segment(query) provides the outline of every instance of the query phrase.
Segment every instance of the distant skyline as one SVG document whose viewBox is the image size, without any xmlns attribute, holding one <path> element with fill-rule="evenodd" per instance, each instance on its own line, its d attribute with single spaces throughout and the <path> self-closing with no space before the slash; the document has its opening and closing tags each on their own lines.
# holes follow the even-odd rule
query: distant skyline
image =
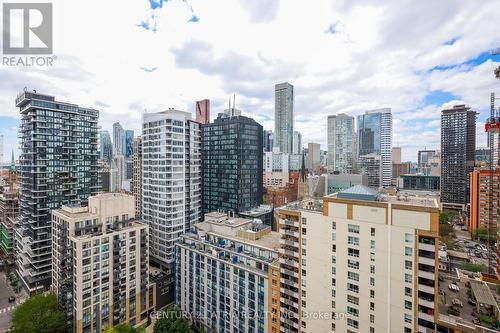
<svg viewBox="0 0 500 333">
<path fill-rule="evenodd" d="M 54 53 L 57 57 L 52 68 L 0 67 L 0 134 L 4 134 L 4 164 L 13 148 L 17 152 L 17 131 L 19 116 L 14 104 L 15 97 L 24 87 L 55 96 L 59 100 L 102 110 L 99 125 L 111 133 L 113 123 L 119 121 L 124 127 L 140 134 L 141 115 L 144 111 L 155 112 L 172 107 L 194 113 L 196 100 L 209 98 L 213 116 L 226 107 L 228 97 L 236 93 L 236 107 L 263 125 L 264 129 L 274 129 L 274 84 L 287 81 L 294 85 L 295 99 L 294 113 L 295 119 L 294 129 L 302 133 L 302 146 L 310 142 L 320 143 L 323 150 L 327 149 L 327 115 L 342 113 L 356 116 L 367 110 L 388 107 L 393 110 L 394 128 L 393 146 L 402 146 L 402 159 L 416 161 L 418 150 L 440 148 L 440 110 L 452 104 L 465 103 L 479 112 L 477 146 L 486 146 L 483 124 L 489 110 L 489 96 L 492 91 L 500 92 L 500 83 L 494 78 L 493 69 L 500 64 L 500 56 L 492 56 L 489 51 L 500 46 L 500 25 L 490 24 L 496 20 L 497 2 L 493 0 L 477 3 L 473 1 L 385 1 L 381 3 L 366 1 L 291 1 L 269 0 L 239 1 L 221 0 L 216 4 L 199 0 L 141 0 L 119 4 L 92 0 L 84 2 L 54 0 Z"/>
</svg>

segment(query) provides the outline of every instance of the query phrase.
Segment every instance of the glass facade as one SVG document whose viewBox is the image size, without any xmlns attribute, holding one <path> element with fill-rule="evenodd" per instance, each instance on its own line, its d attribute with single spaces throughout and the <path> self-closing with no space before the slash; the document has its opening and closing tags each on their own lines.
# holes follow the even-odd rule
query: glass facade
<svg viewBox="0 0 500 333">
<path fill-rule="evenodd" d="M 20 171 L 21 185 L 20 206 L 21 210 L 20 227 L 16 232 L 18 274 L 28 289 L 32 291 L 47 287 L 50 282 L 51 268 L 51 247 L 52 243 L 50 211 L 64 204 L 79 203 L 85 204 L 89 196 L 97 194 L 100 189 L 98 182 L 98 152 L 97 123 L 99 114 L 97 110 L 82 108 L 76 105 L 56 102 L 53 97 L 34 93 L 25 92 L 16 99 L 16 106 L 20 108 L 21 118 L 20 132 L 21 142 Z"/>
<path fill-rule="evenodd" d="M 262 126 L 252 119 L 242 116 L 230 117 L 220 113 L 214 123 L 207 124 L 202 126 L 202 170 L 203 212 L 205 213 L 219 210 L 236 212 L 245 211 L 258 206 L 262 203 L 263 189 L 263 146 L 262 142 L 263 134 Z"/>
</svg>

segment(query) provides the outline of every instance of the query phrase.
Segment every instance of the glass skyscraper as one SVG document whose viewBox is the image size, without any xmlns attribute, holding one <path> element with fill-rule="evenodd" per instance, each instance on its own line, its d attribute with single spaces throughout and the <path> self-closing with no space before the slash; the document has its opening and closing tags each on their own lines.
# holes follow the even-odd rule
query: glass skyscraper
<svg viewBox="0 0 500 333">
<path fill-rule="evenodd" d="M 119 124 L 118 122 L 113 124 L 113 154 L 124 154 L 124 149 L 125 135 L 124 130 L 120 123 Z"/>
<path fill-rule="evenodd" d="M 98 182 L 98 132 L 97 125 L 99 113 L 97 110 L 82 108 L 77 105 L 55 101 L 55 97 L 25 91 L 16 98 L 16 104 L 21 114 L 20 136 L 21 144 L 20 169 L 21 186 L 20 201 L 20 226 L 16 231 L 16 264 L 18 275 L 28 290 L 32 292 L 48 287 L 51 281 L 52 225 L 50 211 L 59 208 L 64 204 L 86 204 L 90 196 L 97 194 L 100 189 Z"/>
<path fill-rule="evenodd" d="M 100 160 L 102 160 L 107 161 L 110 165 L 113 155 L 113 148 L 112 144 L 111 137 L 108 131 L 104 130 L 99 132 L 100 144 L 100 149 L 99 154 L 100 152 Z"/>
<path fill-rule="evenodd" d="M 126 158 L 128 158 L 132 156 L 133 152 L 133 147 L 134 131 L 132 130 L 125 130 L 124 135 L 124 143 L 123 145 L 124 149 L 123 153 Z"/>
<path fill-rule="evenodd" d="M 262 126 L 252 119 L 244 116 L 231 116 L 224 114 L 220 114 L 214 122 L 202 126 L 202 173 L 203 209 L 204 213 L 220 210 L 228 212 L 240 212 L 249 210 L 258 206 L 262 203 L 263 189 L 263 131 Z"/>
<path fill-rule="evenodd" d="M 382 186 L 387 187 L 391 186 L 392 180 L 392 114 L 390 108 L 385 108 L 368 111 L 364 114 L 358 116 L 358 154 L 359 156 L 371 154 L 373 153 L 381 156 L 382 168 Z"/>
<path fill-rule="evenodd" d="M 327 129 L 328 139 L 328 170 L 330 173 L 335 172 L 352 174 L 353 172 L 355 149 L 355 132 L 354 117 L 341 113 L 342 114 L 328 116 L 328 125 Z"/>
</svg>

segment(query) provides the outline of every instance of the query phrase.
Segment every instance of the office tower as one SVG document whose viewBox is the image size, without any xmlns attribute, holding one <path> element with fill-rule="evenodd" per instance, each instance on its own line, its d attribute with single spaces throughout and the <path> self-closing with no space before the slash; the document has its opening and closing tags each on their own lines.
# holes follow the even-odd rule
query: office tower
<svg viewBox="0 0 500 333">
<path fill-rule="evenodd" d="M 132 157 L 133 151 L 133 150 L 134 130 L 125 130 L 124 133 L 124 151 L 123 153 L 126 158 L 128 158 Z"/>
<path fill-rule="evenodd" d="M 3 192 L 0 190 L 0 247 L 3 253 L 10 259 L 12 259 L 14 254 L 13 248 L 14 238 L 14 232 L 18 225 L 19 211 L 19 187 L 17 183 L 17 172 L 13 151 L 12 153 L 12 159 L 9 171 L 9 176 L 8 185 L 4 187 Z"/>
<path fill-rule="evenodd" d="M 51 280 L 51 255 L 52 243 L 50 210 L 59 208 L 63 204 L 81 203 L 86 204 L 89 196 L 97 194 L 100 190 L 98 183 L 98 137 L 97 124 L 99 114 L 97 110 L 84 108 L 74 104 L 59 102 L 53 97 L 34 92 L 25 91 L 16 98 L 16 104 L 21 114 L 20 137 L 21 148 L 20 165 L 20 226 L 15 232 L 17 274 L 30 293 L 48 286 Z"/>
<path fill-rule="evenodd" d="M 213 123 L 202 125 L 202 155 L 203 209 L 204 213 L 221 210 L 227 212 L 235 212 L 246 211 L 258 206 L 262 203 L 263 189 L 263 153 L 262 144 L 263 130 L 261 125 L 251 118 L 240 116 L 231 117 L 225 114 L 220 114 Z"/>
<path fill-rule="evenodd" d="M 292 153 L 295 154 L 301 154 L 302 150 L 302 136 L 300 132 L 296 131 L 294 131 L 293 134 L 293 146 Z"/>
<path fill-rule="evenodd" d="M 150 225 L 150 259 L 152 263 L 165 271 L 169 287 L 173 291 L 173 274 L 172 269 L 174 244 L 184 232 L 189 231 L 192 226 L 201 220 L 201 137 L 200 124 L 192 120 L 191 113 L 171 109 L 161 112 L 144 114 L 143 119 L 142 152 L 142 218 Z"/>
<path fill-rule="evenodd" d="M 307 165 L 307 168 L 310 173 L 316 172 L 317 169 L 320 165 L 320 144 L 314 143 L 308 143 Z"/>
<path fill-rule="evenodd" d="M 392 163 L 395 164 L 401 164 L 402 162 L 401 155 L 402 151 L 401 147 L 393 147 L 392 150 Z"/>
<path fill-rule="evenodd" d="M 441 200 L 443 207 L 464 209 L 469 201 L 469 174 L 474 170 L 475 154 L 476 130 L 476 121 L 477 113 L 464 105 L 455 105 L 454 108 L 442 110 L 441 119 Z"/>
<path fill-rule="evenodd" d="M 209 99 L 205 99 L 200 101 L 196 101 L 196 121 L 200 123 L 201 124 L 206 124 L 210 122 L 210 101 Z"/>
<path fill-rule="evenodd" d="M 69 331 L 77 333 L 92 332 L 101 332 L 107 328 L 122 323 L 129 323 L 133 325 L 145 324 L 148 319 L 148 312 L 155 309 L 155 286 L 149 282 L 148 226 L 135 220 L 134 196 L 116 193 L 106 193 L 90 197 L 88 207 L 75 204 L 66 205 L 52 211 L 53 228 L 52 232 L 53 236 L 52 291 L 57 295 L 59 305 L 63 310 L 71 327 Z"/>
<path fill-rule="evenodd" d="M 134 139 L 133 158 L 133 181 L 132 190 L 135 200 L 136 218 L 142 218 L 142 137 L 140 136 Z"/>
<path fill-rule="evenodd" d="M 331 173 L 335 172 L 342 173 L 353 173 L 354 159 L 356 147 L 355 144 L 355 132 L 354 117 L 341 113 L 342 114 L 328 116 L 327 136 L 328 140 L 328 172 Z"/>
<path fill-rule="evenodd" d="M 391 186 L 392 178 L 392 116 L 390 108 L 385 108 L 364 112 L 366 113 L 358 116 L 358 159 L 363 155 L 374 153 L 380 155 L 381 155 L 382 173 L 382 186 L 387 187 Z"/>
<path fill-rule="evenodd" d="M 368 187 L 378 188 L 382 186 L 382 172 L 383 174 L 382 165 L 382 158 L 379 154 L 372 153 L 371 154 L 361 155 L 358 158 L 358 166 L 360 174 L 367 175 Z"/>
<path fill-rule="evenodd" d="M 120 123 L 119 124 L 118 122 L 113 124 L 113 153 L 116 154 L 124 154 L 124 150 L 125 134 L 124 130 Z"/>
<path fill-rule="evenodd" d="M 195 323 L 204 328 L 205 332 L 279 332 L 279 313 L 280 275 L 278 263 L 279 233 L 271 231 L 270 227 L 249 219 L 230 217 L 223 213 L 213 212 L 205 214 L 205 222 L 196 225 L 197 232 L 183 235 L 181 242 L 176 243 L 176 304 L 185 313 L 213 314 L 213 316 L 196 316 Z"/>
<path fill-rule="evenodd" d="M 310 199 L 293 203 L 277 210 L 280 238 L 280 279 L 279 310 L 282 316 L 280 332 L 424 332 L 435 329 L 434 313 L 438 308 L 438 283 L 437 279 L 439 206 L 436 200 L 420 197 L 412 197 L 399 201 L 398 196 L 380 195 L 375 190 L 359 185 L 325 197 L 321 200 Z M 330 316 L 317 316 L 318 313 L 333 314 Z"/>
<path fill-rule="evenodd" d="M 293 153 L 294 114 L 293 116 L 294 109 L 294 90 L 293 86 L 287 82 L 275 85 L 275 119 L 274 142 L 274 146 L 284 153 Z"/>
<path fill-rule="evenodd" d="M 100 131 L 99 134 L 99 141 L 100 145 L 99 150 L 100 154 L 99 159 L 107 162 L 110 163 L 113 156 L 113 147 L 110 135 L 108 131 Z"/>
<path fill-rule="evenodd" d="M 263 151 L 264 153 L 273 151 L 273 144 L 274 138 L 273 131 L 269 130 L 263 130 Z"/>
<path fill-rule="evenodd" d="M 107 162 L 99 159 L 98 164 L 98 183 L 100 184 L 102 193 L 103 192 L 110 192 L 111 190 L 111 165 Z"/>
<path fill-rule="evenodd" d="M 474 232 L 477 228 L 490 229 L 496 229 L 500 222 L 500 168 L 496 168 L 495 170 L 482 169 L 476 168 L 470 175 L 470 214 L 468 226 L 470 232 Z"/>
</svg>

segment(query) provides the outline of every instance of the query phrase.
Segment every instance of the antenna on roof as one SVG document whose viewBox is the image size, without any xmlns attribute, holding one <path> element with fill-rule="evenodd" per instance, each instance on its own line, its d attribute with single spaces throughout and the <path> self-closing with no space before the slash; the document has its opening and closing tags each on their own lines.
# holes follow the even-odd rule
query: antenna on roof
<svg viewBox="0 0 500 333">
<path fill-rule="evenodd" d="M 233 99 L 233 109 L 235 109 L 235 94 L 234 92 Z"/>
</svg>

